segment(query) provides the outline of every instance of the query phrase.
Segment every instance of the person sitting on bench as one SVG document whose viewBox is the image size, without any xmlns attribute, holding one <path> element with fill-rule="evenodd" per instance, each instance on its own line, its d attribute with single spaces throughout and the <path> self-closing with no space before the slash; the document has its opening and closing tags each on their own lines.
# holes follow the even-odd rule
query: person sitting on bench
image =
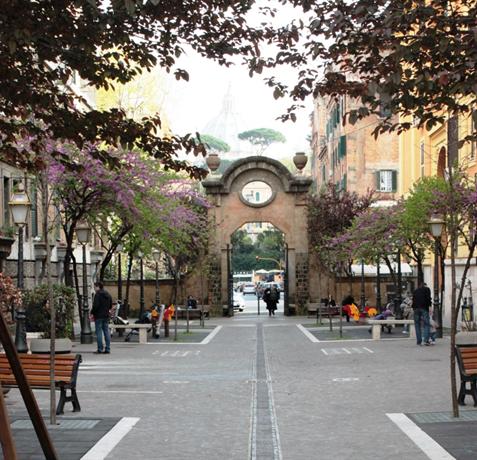
<svg viewBox="0 0 477 460">
<path fill-rule="evenodd" d="M 373 319 L 376 320 L 385 320 L 394 315 L 391 309 L 390 310 L 390 305 L 389 303 L 386 307 L 386 309 L 379 314 L 374 317 Z M 372 332 L 372 328 L 369 328 L 368 331 L 370 333 Z"/>
</svg>

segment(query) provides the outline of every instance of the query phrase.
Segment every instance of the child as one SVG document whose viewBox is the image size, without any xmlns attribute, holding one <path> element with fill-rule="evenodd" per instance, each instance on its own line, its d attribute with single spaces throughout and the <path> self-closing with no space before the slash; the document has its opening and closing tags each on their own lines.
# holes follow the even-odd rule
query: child
<svg viewBox="0 0 477 460">
<path fill-rule="evenodd" d="M 433 317 L 433 312 L 431 309 L 429 312 L 430 317 L 429 321 L 430 327 L 429 344 L 431 345 L 435 345 L 436 341 L 437 323 Z"/>
</svg>

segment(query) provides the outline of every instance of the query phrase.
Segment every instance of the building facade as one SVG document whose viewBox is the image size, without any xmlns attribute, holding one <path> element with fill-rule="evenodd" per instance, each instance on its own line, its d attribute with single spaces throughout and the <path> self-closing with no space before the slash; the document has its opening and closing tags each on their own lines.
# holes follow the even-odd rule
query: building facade
<svg viewBox="0 0 477 460">
<path fill-rule="evenodd" d="M 357 103 L 347 96 L 342 96 L 337 100 L 319 97 L 315 99 L 312 120 L 312 155 L 311 162 L 313 179 L 317 190 L 329 183 L 334 184 L 338 190 L 348 190 L 362 195 L 371 190 L 376 191 L 378 201 L 387 202 L 393 202 L 397 197 L 399 174 L 399 145 L 398 136 L 393 133 L 380 135 L 377 139 L 373 136 L 373 131 L 379 121 L 379 117 L 372 115 L 352 125 L 343 122 L 343 115 L 350 110 L 359 107 Z"/>
<path fill-rule="evenodd" d="M 470 179 L 475 181 L 477 177 L 477 144 L 473 142 L 467 142 L 459 148 L 461 141 L 470 134 L 476 132 L 476 117 L 470 113 L 465 115 L 450 117 L 445 122 L 430 129 L 419 128 L 413 120 L 401 120 L 412 122 L 412 128 L 400 135 L 400 157 L 399 161 L 401 173 L 398 182 L 399 195 L 404 197 L 410 193 L 414 184 L 424 177 L 434 176 L 447 177 L 447 170 L 449 166 L 458 164 L 460 168 Z M 443 305 L 444 323 L 450 325 L 450 301 L 451 295 L 449 282 L 451 278 L 450 259 L 445 259 L 445 275 Z M 464 294 L 466 301 L 474 303 L 474 299 L 477 291 L 477 267 L 472 263 L 467 276 L 468 282 Z M 467 247 L 462 244 L 457 247 L 457 280 L 461 279 L 468 252 Z M 430 253 L 425 265 L 425 281 L 430 286 L 434 286 L 434 259 Z M 443 282 L 438 279 L 439 285 Z"/>
</svg>

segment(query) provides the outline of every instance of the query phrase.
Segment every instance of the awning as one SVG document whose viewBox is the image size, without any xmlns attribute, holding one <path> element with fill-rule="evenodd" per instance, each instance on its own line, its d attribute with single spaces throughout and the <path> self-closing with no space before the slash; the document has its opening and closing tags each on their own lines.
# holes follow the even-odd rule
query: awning
<svg viewBox="0 0 477 460">
<path fill-rule="evenodd" d="M 368 277 L 377 277 L 377 266 L 365 264 L 364 267 L 364 275 Z M 407 263 L 402 262 L 401 265 L 401 271 L 402 275 L 407 276 L 413 275 L 413 270 L 411 266 Z M 351 267 L 353 276 L 361 276 L 361 264 L 353 264 Z M 380 264 L 380 275 L 385 276 L 389 276 L 390 272 L 389 267 L 385 264 Z M 398 267 L 398 263 L 392 263 L 393 270 L 397 275 Z"/>
</svg>

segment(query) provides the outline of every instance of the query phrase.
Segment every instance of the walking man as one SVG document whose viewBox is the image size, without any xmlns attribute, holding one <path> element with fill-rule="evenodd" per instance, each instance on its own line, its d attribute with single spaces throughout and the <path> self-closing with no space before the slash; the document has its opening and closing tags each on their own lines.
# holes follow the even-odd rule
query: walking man
<svg viewBox="0 0 477 460">
<path fill-rule="evenodd" d="M 95 292 L 91 314 L 94 316 L 97 341 L 97 349 L 96 354 L 100 354 L 103 353 L 103 334 L 105 343 L 104 350 L 105 355 L 110 353 L 110 336 L 109 325 L 110 311 L 112 308 L 112 296 L 104 289 L 104 285 L 100 282 L 95 282 Z"/>
<path fill-rule="evenodd" d="M 430 333 L 429 310 L 432 303 L 430 289 L 421 281 L 418 288 L 413 292 L 413 298 L 412 307 L 414 311 L 414 318 L 417 342 L 417 345 L 421 345 L 423 340 L 425 345 L 430 345 Z M 424 327 L 424 338 L 422 335 L 421 320 Z"/>
</svg>

